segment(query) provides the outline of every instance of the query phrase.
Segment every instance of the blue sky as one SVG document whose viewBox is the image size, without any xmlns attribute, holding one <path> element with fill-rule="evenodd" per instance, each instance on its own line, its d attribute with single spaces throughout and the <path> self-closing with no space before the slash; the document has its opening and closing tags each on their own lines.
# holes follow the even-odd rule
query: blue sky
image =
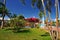
<svg viewBox="0 0 60 40">
<path fill-rule="evenodd" d="M 32 16 L 38 17 L 39 10 L 36 8 L 35 9 L 31 7 L 31 5 L 30 0 L 27 0 L 25 7 L 20 1 L 21 0 L 7 0 L 6 6 L 12 13 L 16 13 L 17 15 L 21 14 L 25 16 L 26 17 L 34 17 Z"/>
<path fill-rule="evenodd" d="M 25 6 L 19 1 L 21 0 L 7 0 L 6 2 L 6 6 L 12 14 L 13 13 L 14 13 L 18 15 L 20 14 L 25 15 L 23 16 L 27 18 L 31 17 L 35 16 L 35 17 L 39 18 L 38 13 L 39 15 L 39 10 L 36 6 L 36 8 L 32 8 L 31 4 L 31 0 L 26 0 L 26 5 Z M 52 19 L 55 19 L 56 15 L 55 17 L 55 9 L 56 8 L 52 7 L 52 11 L 51 15 Z M 60 6 L 60 3 L 59 4 Z M 60 8 L 59 7 L 59 9 L 60 9 Z M 60 13 L 59 12 L 59 14 L 60 14 Z"/>
</svg>

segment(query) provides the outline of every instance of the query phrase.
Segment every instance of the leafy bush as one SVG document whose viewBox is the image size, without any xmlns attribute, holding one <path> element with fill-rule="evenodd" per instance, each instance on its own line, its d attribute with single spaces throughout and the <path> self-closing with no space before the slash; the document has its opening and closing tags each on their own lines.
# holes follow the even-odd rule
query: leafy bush
<svg viewBox="0 0 60 40">
<path fill-rule="evenodd" d="M 53 21 L 52 26 L 56 26 L 56 22 Z"/>
<path fill-rule="evenodd" d="M 20 29 L 25 27 L 25 25 L 26 21 L 23 19 L 22 19 L 15 18 L 10 21 L 12 22 L 10 22 L 12 27 L 14 27 L 14 31 L 16 31 L 16 32 L 20 30 Z"/>
<path fill-rule="evenodd" d="M 10 25 L 12 28 L 13 26 L 15 31 L 19 31 L 20 29 L 25 27 L 26 20 L 25 22 L 24 17 L 23 15 L 18 15 L 20 16 L 14 16 L 16 17 L 13 16 L 10 21 Z"/>
<path fill-rule="evenodd" d="M 27 21 L 20 19 L 22 20 L 18 20 L 16 23 L 16 27 L 17 26 L 21 28 L 25 27 L 25 22 Z"/>
<path fill-rule="evenodd" d="M 4 27 L 10 27 L 10 25 L 9 21 L 5 22 L 4 23 Z"/>
</svg>

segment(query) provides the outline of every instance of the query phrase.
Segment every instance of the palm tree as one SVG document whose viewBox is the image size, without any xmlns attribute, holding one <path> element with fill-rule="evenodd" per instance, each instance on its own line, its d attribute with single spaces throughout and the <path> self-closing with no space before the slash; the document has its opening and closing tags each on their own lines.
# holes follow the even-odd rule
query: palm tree
<svg viewBox="0 0 60 40">
<path fill-rule="evenodd" d="M 51 32 L 52 34 L 51 28 L 52 30 L 52 20 L 50 14 L 51 14 L 51 10 L 52 4 L 51 0 L 47 0 L 46 8 L 48 12 L 49 19 L 50 23 L 49 32 L 52 39 L 53 40 L 53 38 Z"/>
<path fill-rule="evenodd" d="M 52 4 L 51 0 L 47 0 L 46 8 L 48 12 L 50 23 L 52 21 L 51 16 L 50 18 L 51 10 Z"/>
<path fill-rule="evenodd" d="M 3 10 L 1 11 L 2 13 L 2 24 L 1 28 L 3 28 L 4 24 L 4 18 L 5 14 L 4 16 L 5 8 L 5 3 L 7 1 L 4 0 L 4 3 L 0 3 L 4 5 L 4 6 L 1 7 L 3 8 L 0 8 L 1 9 Z"/>
<path fill-rule="evenodd" d="M 41 28 L 43 24 L 44 26 L 44 13 L 45 12 L 41 11 L 39 13 L 40 22 L 41 21 L 43 22 L 39 24 L 42 24 L 40 26 Z"/>
<path fill-rule="evenodd" d="M 56 26 L 58 29 L 58 0 L 55 0 L 55 4 L 56 10 Z"/>
<path fill-rule="evenodd" d="M 44 15 L 43 11 L 41 11 L 40 10 L 39 17 L 41 20 Z"/>
<path fill-rule="evenodd" d="M 32 5 L 34 8 L 35 2 L 37 7 L 40 11 L 44 11 L 45 18 L 46 18 L 46 23 L 48 21 L 47 18 L 48 19 L 46 14 L 46 10 L 44 2 L 47 2 L 44 0 L 32 0 Z M 37 2 L 37 3 L 36 4 L 36 2 Z"/>
<path fill-rule="evenodd" d="M 2 19 L 2 24 L 1 29 L 4 25 L 4 18 L 7 14 L 8 17 L 10 17 L 11 13 L 9 13 L 9 12 L 5 7 L 4 11 L 4 15 L 3 12 L 3 7 L 0 8 L 0 12 Z"/>
<path fill-rule="evenodd" d="M 58 38 L 58 0 L 55 0 L 55 4 L 56 12 L 56 22 L 57 34 L 57 40 Z"/>
<path fill-rule="evenodd" d="M 46 23 L 47 27 L 48 27 L 48 18 L 46 14 L 46 7 L 44 3 L 44 0 L 40 0 L 42 1 L 43 9 L 44 7 L 44 13 L 46 20 L 46 21 L 47 25 Z"/>
<path fill-rule="evenodd" d="M 0 14 L 2 14 L 2 23 L 1 28 L 5 27 L 4 26 L 4 17 L 7 15 L 9 18 L 11 13 L 10 14 L 5 5 L 6 1 L 7 0 L 4 0 L 4 3 L 0 3 L 1 7 L 0 8 Z"/>
</svg>

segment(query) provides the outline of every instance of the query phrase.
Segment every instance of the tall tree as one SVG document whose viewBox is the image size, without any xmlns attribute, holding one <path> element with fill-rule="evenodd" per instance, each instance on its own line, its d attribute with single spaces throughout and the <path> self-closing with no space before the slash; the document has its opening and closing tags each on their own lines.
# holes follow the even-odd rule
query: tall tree
<svg viewBox="0 0 60 40">
<path fill-rule="evenodd" d="M 41 0 L 42 2 L 42 3 L 44 10 L 43 9 L 46 20 L 46 25 L 48 28 L 48 18 L 46 14 L 46 7 L 44 3 L 45 2 L 47 1 Z"/>
<path fill-rule="evenodd" d="M 47 0 L 46 8 L 48 12 L 49 19 L 50 23 L 50 26 L 52 26 L 52 22 L 51 24 L 52 20 L 50 14 L 51 14 L 51 10 L 52 4 L 51 0 Z"/>
<path fill-rule="evenodd" d="M 5 7 L 5 3 L 7 1 L 4 0 L 4 3 L 1 4 L 4 4 L 4 6 L 2 6 L 2 10 L 3 8 L 2 13 L 2 24 L 1 28 L 3 28 L 4 24 L 4 15 L 5 17 L 4 13 L 5 9 L 4 11 Z"/>
<path fill-rule="evenodd" d="M 55 0 L 55 4 L 56 12 L 56 22 L 57 34 L 57 40 L 58 40 L 58 2 L 59 4 L 58 0 Z"/>
<path fill-rule="evenodd" d="M 46 8 L 48 12 L 49 20 L 50 25 L 49 26 L 49 32 L 52 40 L 53 40 L 53 36 L 52 33 L 53 35 L 52 26 L 52 20 L 50 14 L 51 14 L 52 2 L 51 0 L 47 0 Z"/>
<path fill-rule="evenodd" d="M 2 3 L 0 2 L 1 7 L 0 8 L 0 14 L 2 14 L 2 23 L 1 28 L 5 27 L 4 26 L 4 18 L 6 14 L 9 18 L 11 13 L 10 14 L 5 5 L 6 1 L 7 0 L 4 0 L 4 3 Z"/>
</svg>

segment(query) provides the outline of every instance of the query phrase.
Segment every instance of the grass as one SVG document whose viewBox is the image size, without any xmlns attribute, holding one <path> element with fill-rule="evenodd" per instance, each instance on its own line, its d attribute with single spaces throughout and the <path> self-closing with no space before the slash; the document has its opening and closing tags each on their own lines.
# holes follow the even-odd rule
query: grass
<svg viewBox="0 0 60 40">
<path fill-rule="evenodd" d="M 0 29 L 0 40 L 51 40 L 51 39 L 48 33 L 44 30 L 42 29 L 32 28 L 28 30 L 21 31 L 18 33 L 14 33 L 12 30 Z"/>
</svg>

